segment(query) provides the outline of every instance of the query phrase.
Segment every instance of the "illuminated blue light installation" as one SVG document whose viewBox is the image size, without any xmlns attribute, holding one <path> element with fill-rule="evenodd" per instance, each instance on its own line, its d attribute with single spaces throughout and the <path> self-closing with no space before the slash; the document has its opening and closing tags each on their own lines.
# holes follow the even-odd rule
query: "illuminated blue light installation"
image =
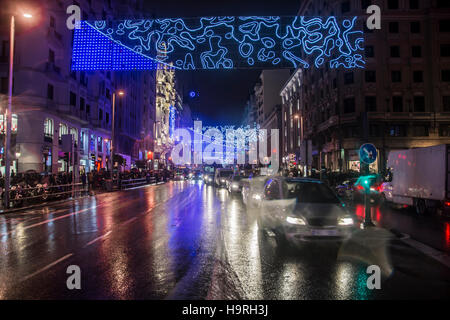
<svg viewBox="0 0 450 320">
<path fill-rule="evenodd" d="M 72 70 L 141 70 L 158 68 L 158 64 L 173 64 L 173 68 L 185 70 L 204 69 L 260 68 L 308 68 L 312 66 L 319 68 L 327 64 L 331 68 L 364 68 L 365 62 L 363 56 L 363 32 L 355 28 L 357 17 L 339 19 L 335 17 L 264 17 L 251 16 L 247 17 L 172 18 L 172 19 L 107 21 L 81 22 L 81 29 L 75 29 Z"/>
</svg>

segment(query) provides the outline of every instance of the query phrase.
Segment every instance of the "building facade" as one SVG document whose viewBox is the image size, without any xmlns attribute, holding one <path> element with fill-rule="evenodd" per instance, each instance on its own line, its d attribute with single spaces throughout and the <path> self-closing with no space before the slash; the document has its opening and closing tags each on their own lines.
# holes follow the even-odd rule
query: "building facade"
<svg viewBox="0 0 450 320">
<path fill-rule="evenodd" d="M 249 94 L 244 110 L 244 115 L 242 123 L 243 128 L 244 127 L 249 126 L 250 128 L 254 128 L 256 126 L 257 122 L 257 114 L 258 112 L 256 104 L 256 97 L 254 91 L 252 90 Z"/>
<path fill-rule="evenodd" d="M 352 0 L 324 1 L 303 1 L 298 15 L 311 16 L 319 15 L 359 16 L 359 27 L 364 30 L 366 68 L 349 70 L 327 68 L 298 70 L 281 92 L 286 125 L 285 156 L 297 152 L 299 135 L 305 146 L 311 141 L 312 167 L 324 167 L 333 171 L 359 171 L 358 150 L 361 144 L 367 142 L 374 143 L 379 152 L 378 162 L 371 166 L 371 171 L 382 172 L 385 168 L 386 159 L 390 150 L 429 146 L 450 142 L 450 2 L 434 0 Z M 381 30 L 367 30 L 365 9 L 372 4 L 380 6 L 382 15 Z M 311 149 L 301 146 L 299 151 Z"/>
<path fill-rule="evenodd" d="M 178 111 L 181 110 L 182 100 L 179 93 L 177 92 L 175 78 L 175 70 L 166 64 L 159 64 L 156 74 L 156 105 L 155 140 L 153 164 L 154 168 L 158 168 L 160 164 L 165 166 L 168 162 L 173 145 L 172 131 L 175 125 L 174 120 Z"/>
<path fill-rule="evenodd" d="M 270 158 L 273 153 L 275 153 L 280 167 L 282 162 L 281 156 L 282 154 L 281 149 L 283 135 L 279 131 L 278 138 L 278 148 L 274 147 L 271 142 L 272 138 L 271 131 L 273 129 L 279 130 L 282 124 L 281 111 L 282 100 L 280 96 L 280 91 L 284 84 L 290 78 L 290 69 L 275 69 L 273 70 L 263 70 L 261 73 L 252 93 L 250 93 L 246 107 L 244 117 L 246 124 L 252 128 L 256 127 L 267 130 L 267 151 L 266 155 Z"/>
<path fill-rule="evenodd" d="M 275 69 L 273 70 L 264 70 L 262 71 L 258 80 L 254 87 L 255 100 L 254 102 L 256 106 L 256 122 L 261 126 L 276 106 L 281 105 L 281 98 L 279 94 L 282 87 L 289 77 L 290 75 L 290 69 Z"/>
<path fill-rule="evenodd" d="M 142 0 L 117 1 L 113 0 L 98 1 L 82 0 L 73 0 L 39 1 L 40 6 L 34 7 L 33 18 L 28 21 L 24 21 L 18 17 L 16 21 L 16 35 L 14 61 L 14 77 L 13 110 L 17 120 L 17 130 L 12 140 L 17 156 L 14 160 L 14 170 L 21 172 L 29 170 L 52 173 L 73 170 L 66 159 L 61 140 L 63 135 L 72 133 L 75 144 L 75 173 L 110 168 L 111 131 L 112 123 L 112 94 L 118 89 L 124 89 L 125 97 L 116 100 L 116 151 L 129 159 L 128 166 L 139 158 L 139 150 L 147 148 L 147 144 L 141 148 L 136 142 L 145 138 L 151 141 L 151 109 L 154 108 L 155 88 L 154 72 L 128 73 L 105 71 L 93 72 L 71 71 L 71 56 L 74 31 L 66 28 L 66 8 L 74 3 L 82 9 L 82 19 L 88 20 L 113 19 L 128 17 L 138 17 L 142 15 Z M 2 108 L 6 107 L 6 102 L 9 53 L 9 17 L 17 6 L 14 1 L 7 1 L 7 5 L 0 8 L 2 17 L 0 40 L 0 70 L 2 101 Z M 143 113 L 146 119 L 140 118 Z"/>
</svg>

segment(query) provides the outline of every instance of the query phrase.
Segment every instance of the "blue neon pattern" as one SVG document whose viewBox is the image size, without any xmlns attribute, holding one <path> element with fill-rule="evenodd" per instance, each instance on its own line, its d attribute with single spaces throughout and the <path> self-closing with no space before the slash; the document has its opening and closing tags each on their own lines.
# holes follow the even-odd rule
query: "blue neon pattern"
<svg viewBox="0 0 450 320">
<path fill-rule="evenodd" d="M 331 68 L 364 68 L 363 45 L 364 41 L 363 32 L 356 28 L 357 17 L 340 19 L 336 17 L 266 17 L 251 16 L 247 17 L 172 18 L 172 19 L 107 21 L 82 21 L 80 30 L 75 28 L 72 63 L 72 70 L 145 70 L 158 68 L 158 64 L 170 65 L 176 69 L 188 70 L 201 69 L 264 68 L 299 68 L 322 67 L 327 64 Z"/>
</svg>

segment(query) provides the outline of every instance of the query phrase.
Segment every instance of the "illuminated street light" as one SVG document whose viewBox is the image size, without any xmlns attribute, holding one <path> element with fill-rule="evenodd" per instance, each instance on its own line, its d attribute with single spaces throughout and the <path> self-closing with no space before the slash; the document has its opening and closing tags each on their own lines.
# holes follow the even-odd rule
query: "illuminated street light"
<svg viewBox="0 0 450 320">
<path fill-rule="evenodd" d="M 29 13 L 24 13 L 23 16 L 24 17 L 28 19 L 32 18 L 33 16 Z"/>
</svg>

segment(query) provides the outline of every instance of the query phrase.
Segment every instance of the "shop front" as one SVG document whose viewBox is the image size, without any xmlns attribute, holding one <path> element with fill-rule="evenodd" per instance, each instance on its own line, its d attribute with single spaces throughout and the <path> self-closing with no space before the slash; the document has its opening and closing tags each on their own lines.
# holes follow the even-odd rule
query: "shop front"
<svg viewBox="0 0 450 320">
<path fill-rule="evenodd" d="M 347 156 L 348 162 L 347 160 L 348 170 L 351 171 L 357 172 L 359 173 L 361 169 L 361 166 L 359 158 L 359 150 L 348 150 L 347 152 Z M 369 166 L 370 173 L 378 173 L 379 169 L 379 165 L 378 164 L 379 160 L 378 160 Z M 377 151 L 379 151 L 378 148 Z"/>
</svg>

